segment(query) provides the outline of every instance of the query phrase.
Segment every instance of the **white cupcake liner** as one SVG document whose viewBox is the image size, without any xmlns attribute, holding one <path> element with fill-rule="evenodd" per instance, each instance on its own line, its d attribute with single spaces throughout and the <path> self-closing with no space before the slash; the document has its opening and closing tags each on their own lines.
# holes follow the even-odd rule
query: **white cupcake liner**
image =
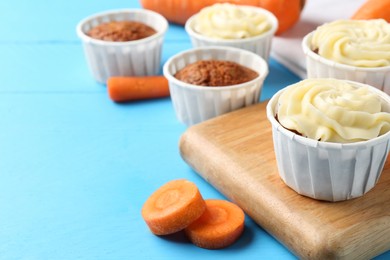
<svg viewBox="0 0 390 260">
<path fill-rule="evenodd" d="M 272 26 L 270 30 L 260 35 L 248 38 L 242 39 L 218 39 L 212 38 L 202 35 L 194 30 L 193 27 L 197 14 L 194 15 L 188 19 L 185 25 L 185 29 L 189 36 L 190 36 L 191 42 L 194 47 L 217 46 L 223 46 L 234 47 L 250 51 L 259 55 L 265 60 L 268 61 L 270 55 L 272 40 L 278 27 L 278 21 L 276 17 L 270 12 L 262 8 L 251 6 L 240 6 L 240 8 L 247 8 L 258 12 L 266 15 Z"/>
<path fill-rule="evenodd" d="M 285 89 L 281 90 L 272 97 L 267 106 L 267 116 L 272 125 L 274 147 L 279 174 L 285 184 L 300 194 L 315 199 L 329 201 L 340 201 L 347 200 L 359 197 L 365 194 L 375 186 L 382 172 L 390 147 L 390 132 L 371 140 L 360 142 L 344 144 L 318 141 L 300 136 L 286 129 L 275 119 L 279 96 Z M 385 93 L 370 86 L 371 89 L 381 97 L 385 105 L 384 109 L 390 113 L 390 97 Z M 353 85 L 360 86 L 365 85 L 360 83 L 350 81 Z"/>
<path fill-rule="evenodd" d="M 313 31 L 304 37 L 302 43 L 302 48 L 306 58 L 307 78 L 332 78 L 350 80 L 367 84 L 375 87 L 389 94 L 390 94 L 390 66 L 373 68 L 356 67 L 335 62 L 325 58 L 319 55 L 312 50 L 310 44 L 313 33 Z"/>
<path fill-rule="evenodd" d="M 149 10 L 137 9 L 126 9 L 122 10 L 114 10 L 96 14 L 86 18 L 79 22 L 76 29 L 78 36 L 82 39 L 85 54 L 89 68 L 94 78 L 101 83 L 106 83 L 107 79 L 112 76 L 145 76 L 158 74 L 160 69 L 161 57 L 163 38 L 168 27 L 168 23 L 166 19 L 159 14 Z M 150 37 L 138 40 L 123 42 L 113 42 L 94 39 L 85 34 L 92 28 L 102 23 L 113 21 L 124 21 L 122 20 L 137 21 L 150 26 L 158 32 Z"/>
<path fill-rule="evenodd" d="M 257 55 L 251 52 L 236 48 L 228 47 L 201 47 L 182 52 L 170 58 L 164 65 L 163 70 L 164 75 L 169 81 L 170 94 L 177 117 L 179 121 L 189 126 L 240 108 L 259 102 L 261 91 L 265 77 L 268 75 L 268 66 L 264 59 Z M 174 77 L 177 72 L 186 66 L 199 60 L 211 60 L 209 59 L 232 61 L 258 72 L 259 76 L 248 82 L 236 85 L 220 87 L 208 87 L 189 84 L 179 80 Z"/>
</svg>

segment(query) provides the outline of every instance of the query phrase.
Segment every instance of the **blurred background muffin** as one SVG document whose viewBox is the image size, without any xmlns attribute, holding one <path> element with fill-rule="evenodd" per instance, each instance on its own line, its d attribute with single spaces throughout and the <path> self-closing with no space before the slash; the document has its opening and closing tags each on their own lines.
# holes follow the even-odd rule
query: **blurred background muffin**
<svg viewBox="0 0 390 260">
<path fill-rule="evenodd" d="M 159 14 L 149 10 L 137 9 L 124 9 L 104 12 L 93 15 L 82 20 L 77 26 L 77 33 L 83 43 L 84 52 L 91 72 L 96 81 L 106 84 L 108 78 L 114 76 L 145 76 L 156 75 L 160 72 L 161 55 L 163 38 L 168 28 L 168 23 L 166 19 Z"/>
<path fill-rule="evenodd" d="M 185 25 L 185 28 L 190 37 L 194 47 L 207 46 L 226 46 L 235 47 L 251 51 L 261 56 L 267 61 L 269 57 L 273 37 L 278 27 L 278 22 L 275 16 L 270 12 L 262 8 L 251 6 L 246 6 L 225 3 L 221 4 L 216 4 L 203 8 L 200 12 L 189 18 Z"/>
</svg>

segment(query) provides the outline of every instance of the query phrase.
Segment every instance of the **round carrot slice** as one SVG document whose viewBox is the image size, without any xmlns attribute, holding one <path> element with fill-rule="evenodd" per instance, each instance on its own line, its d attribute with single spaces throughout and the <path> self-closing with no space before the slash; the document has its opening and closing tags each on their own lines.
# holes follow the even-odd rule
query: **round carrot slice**
<svg viewBox="0 0 390 260">
<path fill-rule="evenodd" d="M 155 191 L 147 200 L 143 206 L 142 211 L 142 216 L 152 233 L 159 235 L 167 235 L 182 230 L 203 214 L 206 208 L 206 205 L 196 185 L 188 180 L 180 179 L 168 182 Z"/>
<path fill-rule="evenodd" d="M 241 235 L 244 229 L 245 214 L 242 209 L 233 203 L 223 200 L 205 200 L 206 204 L 206 210 L 202 216 L 189 225 L 184 231 L 193 244 L 206 249 L 217 249 L 226 247 L 234 243 Z"/>
</svg>

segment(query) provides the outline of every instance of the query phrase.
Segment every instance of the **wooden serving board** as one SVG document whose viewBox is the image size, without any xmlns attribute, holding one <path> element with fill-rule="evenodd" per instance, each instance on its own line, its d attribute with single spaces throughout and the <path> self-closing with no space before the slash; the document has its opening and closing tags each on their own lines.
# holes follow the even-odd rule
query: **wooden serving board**
<svg viewBox="0 0 390 260">
<path fill-rule="evenodd" d="M 182 158 L 199 174 L 227 197 L 241 206 L 248 215 L 262 227 L 302 259 L 369 259 L 390 249 L 390 163 L 388 159 L 378 184 L 373 189 L 363 196 L 352 200 L 334 203 L 314 200 L 300 195 L 286 186 L 279 177 L 274 153 L 271 126 L 266 117 L 265 107 L 267 103 L 260 103 L 207 121 L 191 127 L 183 134 L 180 140 L 180 150 Z"/>
</svg>

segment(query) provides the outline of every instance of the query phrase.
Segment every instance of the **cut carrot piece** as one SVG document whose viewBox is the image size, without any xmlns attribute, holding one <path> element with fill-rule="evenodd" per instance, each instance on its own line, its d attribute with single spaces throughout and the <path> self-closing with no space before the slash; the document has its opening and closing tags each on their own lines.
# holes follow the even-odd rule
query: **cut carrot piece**
<svg viewBox="0 0 390 260">
<path fill-rule="evenodd" d="M 202 216 L 189 225 L 185 230 L 185 232 L 191 242 L 199 247 L 209 249 L 218 249 L 226 247 L 234 243 L 241 235 L 244 229 L 244 225 L 245 215 L 242 209 L 233 203 L 223 200 L 218 200 L 211 199 L 205 200 L 206 204 L 206 210 Z"/>
<path fill-rule="evenodd" d="M 182 230 L 203 214 L 206 208 L 206 205 L 196 185 L 188 180 L 182 179 L 174 180 L 167 183 L 162 186 L 149 197 L 143 206 L 142 211 L 142 216 L 152 233 L 159 235 L 167 235 Z"/>
<path fill-rule="evenodd" d="M 163 76 L 154 76 L 132 77 L 119 77 L 110 77 L 107 82 L 107 87 L 109 96 L 113 101 L 118 102 L 123 102 L 135 100 L 158 98 L 166 97 L 170 95 L 169 88 L 168 80 Z"/>
<path fill-rule="evenodd" d="M 384 19 L 388 22 L 390 22 L 390 0 L 367 0 L 354 14 L 351 18 L 354 19 L 360 19 L 364 20 L 375 19 Z"/>
</svg>

